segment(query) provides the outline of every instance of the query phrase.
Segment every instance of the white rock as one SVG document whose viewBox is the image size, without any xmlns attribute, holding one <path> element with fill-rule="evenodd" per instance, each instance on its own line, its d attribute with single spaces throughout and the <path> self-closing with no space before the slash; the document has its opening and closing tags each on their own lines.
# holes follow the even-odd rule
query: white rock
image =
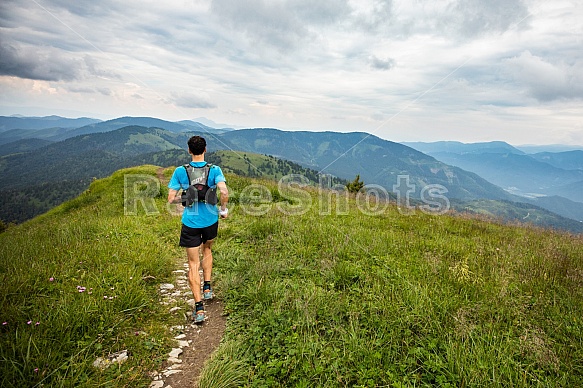
<svg viewBox="0 0 583 388">
<path fill-rule="evenodd" d="M 186 338 L 186 334 L 181 334 L 179 335 L 174 337 L 174 339 L 179 340 Z"/>
<path fill-rule="evenodd" d="M 176 364 L 182 363 L 184 361 L 182 360 L 177 358 L 171 357 L 168 360 L 168 362 Z"/>
<path fill-rule="evenodd" d="M 165 377 L 169 377 L 171 375 L 182 372 L 181 370 L 168 370 L 163 373 L 163 374 Z"/>
<path fill-rule="evenodd" d="M 115 356 L 118 355 L 112 361 L 120 364 L 127 360 L 128 359 L 128 355 L 127 350 L 122 350 L 124 351 L 119 352 L 113 355 Z"/>
<path fill-rule="evenodd" d="M 175 286 L 173 284 L 169 283 L 164 283 L 166 284 L 162 284 L 158 287 L 162 290 L 170 290 L 175 288 Z"/>
<path fill-rule="evenodd" d="M 186 347 L 190 346 L 189 345 L 188 341 L 179 340 L 178 342 L 178 346 L 181 348 Z"/>
<path fill-rule="evenodd" d="M 183 309 L 180 307 L 174 307 L 170 309 L 169 312 L 172 313 Z"/>
<path fill-rule="evenodd" d="M 99 357 L 93 362 L 93 366 L 96 368 L 100 369 L 104 369 L 111 365 L 111 361 L 110 360 Z"/>
<path fill-rule="evenodd" d="M 160 380 L 159 381 L 155 381 L 150 384 L 149 388 L 162 388 L 164 386 L 164 382 Z"/>
<path fill-rule="evenodd" d="M 118 352 L 110 354 L 106 358 L 98 357 L 93 363 L 94 368 L 105 369 L 115 363 L 120 364 L 124 362 L 128 359 L 128 354 L 127 350 L 123 350 Z"/>
<path fill-rule="evenodd" d="M 171 352 L 169 353 L 169 357 L 171 357 L 178 358 L 183 352 L 184 351 L 180 348 L 173 348 Z"/>
<path fill-rule="evenodd" d="M 180 274 L 184 274 L 187 272 L 184 270 L 176 270 L 174 271 L 173 272 L 173 273 Z"/>
<path fill-rule="evenodd" d="M 189 299 L 188 301 L 187 299 L 187 303 L 190 307 L 194 308 L 195 307 L 195 303 L 196 303 L 194 299 Z"/>
</svg>

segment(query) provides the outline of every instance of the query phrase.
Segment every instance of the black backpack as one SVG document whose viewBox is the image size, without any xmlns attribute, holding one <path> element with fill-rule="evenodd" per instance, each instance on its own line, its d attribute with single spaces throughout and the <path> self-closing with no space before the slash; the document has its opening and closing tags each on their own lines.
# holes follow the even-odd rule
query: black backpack
<svg viewBox="0 0 583 388">
<path fill-rule="evenodd" d="M 210 169 L 214 166 L 208 163 L 204 166 L 200 167 L 195 167 L 190 164 L 183 165 L 186 171 L 189 182 L 189 187 L 185 190 L 183 190 L 181 197 L 183 206 L 187 207 L 192 205 L 196 202 L 206 203 L 212 205 L 216 205 L 218 202 L 216 187 L 211 189 L 208 185 L 208 180 Z"/>
</svg>

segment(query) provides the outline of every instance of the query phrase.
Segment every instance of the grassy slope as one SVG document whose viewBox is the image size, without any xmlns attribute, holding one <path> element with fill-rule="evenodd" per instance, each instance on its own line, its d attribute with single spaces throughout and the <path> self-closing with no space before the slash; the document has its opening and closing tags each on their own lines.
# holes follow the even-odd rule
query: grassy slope
<svg viewBox="0 0 583 388">
<path fill-rule="evenodd" d="M 583 314 L 583 243 L 580 238 L 539 230 L 499 225 L 471 219 L 426 215 L 420 212 L 405 217 L 390 205 L 383 215 L 369 216 L 360 213 L 352 201 L 348 215 L 320 215 L 317 206 L 301 216 L 286 215 L 274 207 L 262 217 L 248 217 L 236 209 L 221 232 L 216 263 L 220 294 L 231 314 L 223 354 L 216 358 L 244 363 L 250 371 L 243 383 L 252 386 L 413 386 L 428 385 L 451 386 L 580 386 L 583 382 L 583 340 L 581 318 Z M 244 187 L 244 180 L 231 179 L 231 185 Z"/>
<path fill-rule="evenodd" d="M 583 381 L 583 340 L 581 320 L 583 313 L 583 243 L 580 238 L 546 231 L 499 225 L 478 220 L 422 214 L 402 215 L 393 205 L 374 217 L 361 213 L 352 199 L 345 211 L 322 214 L 315 191 L 302 199 L 313 203 L 304 213 L 297 201 L 256 203 L 258 192 L 268 192 L 279 201 L 287 193 L 278 193 L 274 182 L 227 176 L 232 195 L 231 218 L 222 222 L 215 250 L 216 291 L 224 301 L 229 317 L 226 338 L 203 374 L 203 386 L 212 387 L 231 379 L 233 386 L 534 386 L 580 386 Z M 160 215 L 123 216 L 123 173 L 155 174 L 153 166 L 122 171 L 94 183 L 89 192 L 36 219 L 12 228 L 0 235 L 0 273 L 2 277 L 2 313 L 0 363 L 3 386 L 55 385 L 74 386 L 148 386 L 147 371 L 155 368 L 171 344 L 168 326 L 175 322 L 157 303 L 157 283 L 166 280 L 174 267 L 172 258 L 184 255 L 175 245 L 180 221 L 164 211 L 164 189 L 156 200 Z M 128 348 L 133 354 L 122 367 L 96 372 L 90 365 L 97 356 Z M 252 183 L 265 185 L 266 190 L 244 190 Z M 78 292 L 77 286 L 93 288 L 92 294 Z M 102 296 L 118 295 L 112 301 Z"/>
<path fill-rule="evenodd" d="M 154 174 L 155 167 L 144 167 L 118 171 L 109 178 L 95 181 L 87 192 L 42 216 L 9 229 L 0 236 L 0 320 L 7 323 L 0 326 L 0 387 L 47 386 L 147 386 L 149 382 L 146 372 L 153 370 L 165 357 L 170 345 L 168 327 L 172 320 L 158 303 L 157 284 L 169 278 L 176 257 L 183 253 L 174 246 L 180 220 L 164 212 L 153 216 L 124 216 L 123 204 L 124 198 L 123 186 L 125 174 Z M 127 348 L 131 353 L 129 360 L 119 368 L 111 367 L 101 374 L 90 366 L 96 357 Z M 156 199 L 159 209 L 164 209 L 165 194 Z M 87 288 L 84 292 L 79 292 L 78 286 Z"/>
</svg>

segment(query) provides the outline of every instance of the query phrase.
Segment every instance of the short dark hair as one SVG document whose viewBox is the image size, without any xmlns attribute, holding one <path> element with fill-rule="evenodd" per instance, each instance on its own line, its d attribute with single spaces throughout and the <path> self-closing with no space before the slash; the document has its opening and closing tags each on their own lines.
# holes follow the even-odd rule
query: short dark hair
<svg viewBox="0 0 583 388">
<path fill-rule="evenodd" d="M 203 137 L 199 136 L 192 136 L 188 141 L 188 147 L 190 151 L 193 155 L 200 155 L 204 153 L 206 148 L 206 141 Z"/>
</svg>

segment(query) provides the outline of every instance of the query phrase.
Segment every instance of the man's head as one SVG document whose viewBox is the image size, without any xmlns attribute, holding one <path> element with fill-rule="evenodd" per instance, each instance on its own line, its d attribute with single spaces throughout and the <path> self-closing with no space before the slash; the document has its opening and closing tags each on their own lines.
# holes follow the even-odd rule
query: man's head
<svg viewBox="0 0 583 388">
<path fill-rule="evenodd" d="M 192 136 L 188 141 L 188 146 L 189 150 L 192 155 L 202 155 L 206 150 L 206 142 L 204 138 L 199 136 Z"/>
</svg>

